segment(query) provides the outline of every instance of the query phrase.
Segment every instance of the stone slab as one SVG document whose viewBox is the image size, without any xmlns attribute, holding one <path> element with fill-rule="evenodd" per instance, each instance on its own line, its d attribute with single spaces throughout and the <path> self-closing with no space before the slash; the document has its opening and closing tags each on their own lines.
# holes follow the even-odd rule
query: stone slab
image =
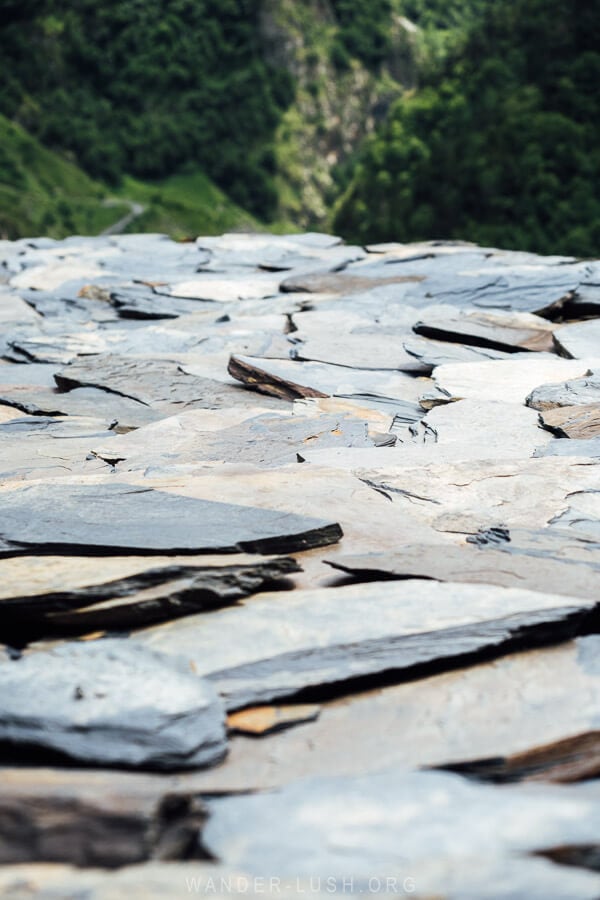
<svg viewBox="0 0 600 900">
<path fill-rule="evenodd" d="M 227 752 L 222 708 L 211 686 L 191 672 L 185 660 L 168 659 L 125 640 L 106 640 L 94 642 L 65 644 L 47 652 L 34 653 L 14 662 L 0 666 L 0 744 L 17 754 L 21 748 L 36 748 L 41 755 L 53 751 L 88 764 L 165 769 L 197 767 L 217 762 Z"/>
</svg>

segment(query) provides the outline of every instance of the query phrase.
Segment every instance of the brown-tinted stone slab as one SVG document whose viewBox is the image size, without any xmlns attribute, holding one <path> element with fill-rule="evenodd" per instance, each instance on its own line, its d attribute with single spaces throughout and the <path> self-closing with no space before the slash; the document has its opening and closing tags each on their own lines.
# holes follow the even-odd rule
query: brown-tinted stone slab
<svg viewBox="0 0 600 900">
<path fill-rule="evenodd" d="M 416 379 L 407 374 L 399 372 L 393 374 L 388 371 L 361 370 L 318 363 L 264 359 L 236 356 L 232 356 L 228 368 L 231 375 L 253 389 L 289 400 L 314 397 L 336 396 L 355 399 L 381 399 L 413 413 L 413 421 L 423 414 L 417 403 L 418 397 L 426 389 L 427 381 Z"/>
<path fill-rule="evenodd" d="M 552 335 L 556 326 L 537 316 L 527 313 L 509 313 L 493 312 L 459 313 L 448 311 L 445 316 L 436 315 L 429 317 L 425 316 L 413 326 L 416 333 L 434 339 L 488 348 L 511 353 L 525 350 L 534 351 L 551 351 L 553 347 Z"/>
<path fill-rule="evenodd" d="M 447 463 L 426 463 L 420 466 L 384 465 L 378 468 L 357 467 L 353 470 L 364 482 L 387 495 L 389 499 L 438 530 L 468 534 L 493 525 L 539 529 L 568 506 L 572 492 L 585 491 L 596 487 L 598 477 L 597 460 L 582 461 L 578 458 L 550 458 L 516 460 L 477 460 Z"/>
<path fill-rule="evenodd" d="M 197 672 L 213 682 L 231 710 L 293 696 L 309 688 L 323 691 L 325 687 L 387 672 L 407 672 L 417 664 L 445 664 L 448 660 L 479 651 L 495 652 L 518 636 L 534 643 L 538 634 L 567 635 L 585 619 L 596 602 L 511 588 L 408 580 L 354 585 L 347 587 L 259 596 L 233 610 L 223 610 L 199 617 L 192 617 L 138 632 L 132 640 L 163 653 L 181 655 L 193 661 Z M 235 632 L 237 640 L 224 646 L 218 636 Z"/>
<path fill-rule="evenodd" d="M 600 437 L 600 403 L 573 407 L 558 407 L 545 410 L 540 413 L 540 421 L 546 429 L 554 433 L 557 437 L 581 440 L 587 440 Z"/>
<path fill-rule="evenodd" d="M 189 854 L 205 818 L 203 804 L 191 794 L 177 791 L 173 786 L 162 788 L 159 778 L 143 775 L 126 775 L 89 771 L 72 774 L 67 770 L 31 768 L 0 769 L 2 788 L 0 795 L 0 864 L 4 867 L 10 864 L 40 861 L 70 863 L 77 866 L 112 868 L 141 862 L 150 859 L 181 859 Z"/>
<path fill-rule="evenodd" d="M 283 730 L 302 723 L 315 721 L 320 713 L 322 707 L 312 704 L 299 704 L 292 706 L 270 706 L 254 707 L 230 714 L 227 718 L 227 724 L 230 732 L 255 736 L 260 736 Z"/>
<path fill-rule="evenodd" d="M 565 782 L 596 778 L 600 769 L 598 754 L 598 708 L 600 677 L 596 660 L 599 638 L 593 635 L 555 646 L 507 655 L 495 660 L 343 697 L 323 704 L 318 721 L 298 725 L 290 731 L 265 736 L 261 741 L 232 734 L 228 758 L 218 767 L 192 776 L 195 788 L 204 793 L 268 790 L 308 776 L 360 775 L 379 771 L 439 767 L 450 767 L 493 780 L 540 780 Z"/>
</svg>

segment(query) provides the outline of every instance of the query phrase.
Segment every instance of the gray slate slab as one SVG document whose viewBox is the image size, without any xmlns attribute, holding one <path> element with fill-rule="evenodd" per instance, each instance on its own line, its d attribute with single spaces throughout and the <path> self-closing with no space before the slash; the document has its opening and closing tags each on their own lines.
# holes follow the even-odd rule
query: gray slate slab
<svg viewBox="0 0 600 900">
<path fill-rule="evenodd" d="M 274 467 L 297 462 L 306 447 L 374 447 L 374 442 L 368 435 L 367 422 L 348 416 L 293 417 L 270 414 L 253 417 L 239 424 L 217 430 L 207 430 L 204 421 L 194 421 L 197 413 L 193 411 L 162 421 L 159 426 L 137 431 L 95 448 L 96 455 L 115 464 L 120 471 L 137 469 L 168 464 L 196 464 L 203 461 L 225 461 L 229 463 L 247 463 L 262 467 Z"/>
<path fill-rule="evenodd" d="M 525 589 L 593 600 L 597 597 L 600 574 L 600 565 L 596 565 L 544 558 L 535 559 L 524 555 L 512 555 L 508 558 L 492 550 L 487 551 L 470 546 L 440 544 L 404 546 L 396 552 L 366 554 L 359 556 L 337 556 L 335 560 L 323 560 L 328 564 L 361 580 L 388 578 L 421 578 L 442 581 L 497 585 L 507 587 L 520 587 Z"/>
<path fill-rule="evenodd" d="M 163 360 L 135 359 L 108 354 L 81 358 L 55 374 L 56 384 L 62 392 L 81 387 L 97 387 L 145 404 L 151 407 L 210 408 L 250 405 L 256 401 L 252 395 L 238 387 L 211 379 L 185 373 L 176 363 Z"/>
<path fill-rule="evenodd" d="M 138 486 L 108 481 L 97 484 L 39 483 L 0 494 L 0 538 L 22 552 L 26 549 L 58 550 L 62 553 L 93 552 L 155 553 L 160 552 L 226 552 L 245 551 L 265 553 L 305 549 L 337 542 L 342 534 L 339 524 L 324 520 L 244 506 L 200 500 Z"/>
<path fill-rule="evenodd" d="M 282 733 L 267 735 L 260 740 L 231 735 L 229 755 L 221 766 L 189 777 L 197 791 L 204 794 L 272 790 L 307 776 L 358 776 L 392 769 L 396 771 L 433 767 L 457 770 L 468 776 L 494 781 L 537 781 L 569 783 L 597 777 L 600 770 L 600 736 L 598 732 L 598 704 L 600 697 L 600 672 L 597 662 L 600 638 L 592 635 L 554 646 L 510 654 L 493 660 L 393 685 L 352 694 L 322 704 L 319 718 Z"/>
<path fill-rule="evenodd" d="M 368 892 L 368 884 L 385 883 L 385 873 L 399 885 L 414 871 L 414 889 L 437 896 L 471 898 L 527 897 L 543 899 L 534 855 L 550 848 L 595 844 L 600 821 L 600 800 L 597 788 L 522 786 L 500 787 L 470 783 L 453 774 L 434 772 L 411 773 L 390 772 L 358 778 L 307 779 L 273 793 L 215 800 L 209 805 L 211 815 L 203 833 L 203 845 L 222 862 L 261 875 L 298 876 L 353 880 L 357 891 Z M 577 868 L 565 874 L 558 867 L 552 897 L 577 897 L 581 888 Z M 504 878 L 481 887 L 476 860 L 495 861 Z M 449 883 L 440 883 L 440 868 L 454 873 Z M 600 877 L 595 876 L 583 890 L 600 884 Z M 513 874 L 512 859 L 522 861 Z M 531 869 L 523 863 L 529 858 Z"/>
<path fill-rule="evenodd" d="M 159 651 L 193 658 L 197 672 L 213 681 L 231 709 L 269 702 L 275 699 L 292 696 L 308 688 L 322 688 L 368 675 L 406 671 L 418 664 L 438 663 L 476 651 L 495 652 L 517 636 L 534 642 L 536 634 L 569 634 L 595 605 L 593 601 L 498 587 L 407 580 L 398 583 L 390 581 L 319 590 L 297 590 L 288 594 L 271 594 L 246 602 L 240 607 L 151 628 L 137 634 L 134 640 Z M 237 639 L 223 647 L 222 634 L 235 634 Z"/>
<path fill-rule="evenodd" d="M 588 438 L 574 438 L 567 441 L 558 439 L 550 442 L 536 449 L 533 455 L 534 457 L 557 456 L 579 456 L 593 458 L 600 458 L 600 436 Z"/>
<path fill-rule="evenodd" d="M 554 336 L 554 341 L 560 353 L 565 356 L 575 358 L 593 357 L 600 352 L 600 320 L 594 319 L 588 321 L 576 322 L 561 326 L 555 329 Z M 598 304 L 600 309 L 600 288 L 598 294 Z"/>
<path fill-rule="evenodd" d="M 532 391 L 526 399 L 526 405 L 539 410 L 546 410 L 561 407 L 581 406 L 600 403 L 600 373 L 589 371 L 582 377 L 573 379 L 562 383 L 552 384 L 544 384 Z"/>
<path fill-rule="evenodd" d="M 226 749 L 223 709 L 212 687 L 191 673 L 185 660 L 168 659 L 124 640 L 107 640 L 94 642 L 65 644 L 47 652 L 34 653 L 0 668 L 0 743 L 17 754 L 20 747 L 35 747 L 42 751 L 55 751 L 88 764 L 165 769 L 196 767 L 215 763 L 224 756 Z"/>
</svg>

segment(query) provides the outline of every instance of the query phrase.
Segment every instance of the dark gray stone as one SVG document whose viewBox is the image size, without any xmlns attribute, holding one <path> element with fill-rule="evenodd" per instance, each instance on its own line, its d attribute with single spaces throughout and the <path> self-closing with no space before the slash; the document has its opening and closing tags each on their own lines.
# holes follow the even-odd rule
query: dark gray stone
<svg viewBox="0 0 600 900">
<path fill-rule="evenodd" d="M 154 553 L 161 552 L 224 552 L 247 551 L 264 553 L 294 551 L 337 542 L 342 534 L 338 524 L 288 513 L 200 500 L 138 486 L 108 481 L 97 485 L 38 483 L 3 493 L 0 498 L 0 538 L 20 549 L 59 549 L 61 553 L 92 552 Z"/>
<path fill-rule="evenodd" d="M 226 752 L 223 710 L 211 686 L 191 673 L 186 660 L 169 660 L 123 639 L 61 645 L 49 652 L 37 652 L 0 667 L 0 742 L 8 752 L 24 747 L 39 749 L 40 753 L 54 751 L 88 764 L 165 769 L 198 767 L 218 762 Z"/>
<path fill-rule="evenodd" d="M 207 557 L 199 559 L 164 558 L 106 557 L 101 564 L 90 558 L 40 556 L 35 558 L 21 557 L 0 560 L 0 627 L 5 639 L 16 645 L 42 636 L 91 632 L 95 630 L 123 630 L 233 604 L 253 592 L 273 586 L 287 575 L 300 571 L 298 564 L 291 558 L 265 559 L 254 557 Z"/>
<path fill-rule="evenodd" d="M 515 640 L 535 642 L 538 635 L 570 636 L 586 620 L 596 601 L 562 597 L 513 588 L 407 580 L 270 594 L 232 610 L 224 610 L 147 629 L 135 635 L 135 640 L 156 650 L 193 659 L 198 673 L 213 681 L 231 710 L 295 695 L 310 687 L 322 692 L 326 687 L 366 676 L 395 672 L 398 679 L 416 665 L 434 663 L 439 667 L 463 655 L 479 651 L 495 653 Z M 223 644 L 222 634 L 236 633 L 237 642 Z"/>
<path fill-rule="evenodd" d="M 2 825 L 2 838 L 0 842 L 0 862 L 2 866 L 35 862 L 66 863 L 79 867 L 118 867 L 136 864 L 149 859 L 172 860 L 187 857 L 206 816 L 205 810 L 200 800 L 189 793 L 177 791 L 174 786 L 163 790 L 158 776 L 125 773 L 23 768 L 2 768 L 0 772 L 2 791 L 0 795 L 0 821 Z M 0 897 L 4 895 L 0 885 Z"/>
</svg>

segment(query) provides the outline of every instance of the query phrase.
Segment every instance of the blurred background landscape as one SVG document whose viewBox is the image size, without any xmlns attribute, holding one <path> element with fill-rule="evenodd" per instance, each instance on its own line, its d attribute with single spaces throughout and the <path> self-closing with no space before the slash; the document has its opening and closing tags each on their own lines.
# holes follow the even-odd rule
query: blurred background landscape
<svg viewBox="0 0 600 900">
<path fill-rule="evenodd" d="M 166 232 L 179 239 L 234 230 L 332 230 L 355 242 L 456 238 L 523 250 L 591 256 L 600 252 L 600 0 L 510 0 L 158 0 L 0 0 L 0 236 L 97 234 L 105 230 Z"/>
</svg>

